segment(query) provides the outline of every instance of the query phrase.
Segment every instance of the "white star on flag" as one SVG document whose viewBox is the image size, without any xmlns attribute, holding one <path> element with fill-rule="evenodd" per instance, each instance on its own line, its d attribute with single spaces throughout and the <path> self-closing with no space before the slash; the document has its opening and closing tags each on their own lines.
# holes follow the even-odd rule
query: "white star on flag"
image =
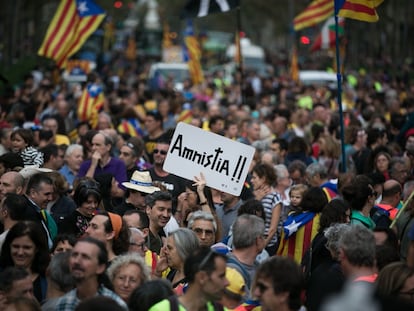
<svg viewBox="0 0 414 311">
<path fill-rule="evenodd" d="M 298 228 L 301 226 L 302 222 L 295 223 L 297 222 L 294 219 L 290 224 L 284 227 L 289 233 L 288 236 L 292 235 L 293 233 L 297 232 Z"/>
<path fill-rule="evenodd" d="M 89 11 L 88 6 L 87 8 L 87 3 L 85 0 L 84 2 L 80 2 L 78 8 L 78 10 L 82 16 L 85 12 Z"/>
<path fill-rule="evenodd" d="M 91 86 L 89 90 L 90 90 L 91 94 L 93 92 L 98 92 L 99 88 L 98 86 L 94 84 L 94 85 Z"/>
</svg>

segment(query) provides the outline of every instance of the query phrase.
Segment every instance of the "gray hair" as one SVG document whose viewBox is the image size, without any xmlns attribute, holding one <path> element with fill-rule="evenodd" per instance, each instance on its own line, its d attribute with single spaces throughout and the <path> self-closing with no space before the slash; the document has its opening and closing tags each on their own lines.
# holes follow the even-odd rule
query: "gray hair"
<svg viewBox="0 0 414 311">
<path fill-rule="evenodd" d="M 376 249 L 375 242 L 375 238 L 373 232 L 367 228 L 362 225 L 351 225 L 349 230 L 343 233 L 339 240 L 339 248 L 342 249 L 345 255 L 350 263 L 355 266 L 362 267 L 373 267 L 375 263 Z"/>
<path fill-rule="evenodd" d="M 143 232 L 139 229 L 134 227 L 130 227 L 128 228 L 130 232 L 130 239 L 134 233 L 136 233 L 140 235 L 141 237 L 145 237 Z"/>
<path fill-rule="evenodd" d="M 184 262 L 187 257 L 197 249 L 199 248 L 199 241 L 197 235 L 191 230 L 187 228 L 180 228 L 168 234 L 173 238 L 177 252 L 182 261 Z"/>
<path fill-rule="evenodd" d="M 233 244 L 236 249 L 240 249 L 247 248 L 255 244 L 256 238 L 262 236 L 264 233 L 265 227 L 264 220 L 254 215 L 248 214 L 243 214 L 238 216 L 235 221 L 233 225 Z"/>
<path fill-rule="evenodd" d="M 214 217 L 211 213 L 204 211 L 196 211 L 192 213 L 188 221 L 188 228 L 191 229 L 193 225 L 196 220 L 203 220 L 212 222 L 215 233 L 217 230 L 217 225 L 216 221 Z"/>
<path fill-rule="evenodd" d="M 70 156 L 74 151 L 79 149 L 80 150 L 83 152 L 83 146 L 79 144 L 72 144 L 70 145 L 69 145 L 65 152 L 65 156 Z"/>
<path fill-rule="evenodd" d="M 403 188 L 403 199 L 404 201 L 407 200 L 414 188 L 414 180 L 410 180 L 406 182 L 405 181 Z"/>
<path fill-rule="evenodd" d="M 282 179 L 288 177 L 289 177 L 289 172 L 286 166 L 287 165 L 281 164 L 276 164 L 278 165 L 274 165 L 274 169 L 277 177 L 277 180 Z"/>
<path fill-rule="evenodd" d="M 350 225 L 342 223 L 336 223 L 325 229 L 324 234 L 324 235 L 327 240 L 327 241 L 325 245 L 328 250 L 332 253 L 334 258 L 338 258 L 339 252 L 339 240 L 341 236 L 351 228 Z"/>
<path fill-rule="evenodd" d="M 58 253 L 51 257 L 51 260 L 47 269 L 47 273 L 49 281 L 51 281 L 56 285 L 59 290 L 63 292 L 67 292 L 74 288 L 75 282 L 70 271 L 69 265 L 69 261 L 71 253 L 69 252 L 62 252 Z"/>
<path fill-rule="evenodd" d="M 135 264 L 140 267 L 141 275 L 140 274 L 141 284 L 149 280 L 150 278 L 150 271 L 143 258 L 139 255 L 135 253 L 129 253 L 118 256 L 114 259 L 109 267 L 106 272 L 111 282 L 113 282 L 115 278 L 121 267 L 125 266 L 129 264 Z"/>
<path fill-rule="evenodd" d="M 306 169 L 306 173 L 312 177 L 318 174 L 319 174 L 322 179 L 327 177 L 328 176 L 327 172 L 327 168 L 323 165 L 319 163 L 311 163 Z"/>
</svg>

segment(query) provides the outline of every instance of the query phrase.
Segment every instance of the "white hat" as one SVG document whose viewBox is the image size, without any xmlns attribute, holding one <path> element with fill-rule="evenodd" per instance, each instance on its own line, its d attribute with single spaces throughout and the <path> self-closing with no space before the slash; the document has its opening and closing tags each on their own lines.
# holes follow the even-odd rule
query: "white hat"
<svg viewBox="0 0 414 311">
<path fill-rule="evenodd" d="M 40 168 L 36 165 L 28 165 L 21 169 L 19 172 L 25 179 L 30 177 L 38 173 L 46 173 L 53 172 L 53 170 L 52 169 L 44 168 Z"/>
<path fill-rule="evenodd" d="M 123 182 L 122 185 L 127 188 L 130 189 L 150 194 L 156 191 L 160 191 L 160 188 L 153 186 L 151 177 L 148 171 L 134 171 L 134 172 L 131 178 L 130 182 Z"/>
</svg>

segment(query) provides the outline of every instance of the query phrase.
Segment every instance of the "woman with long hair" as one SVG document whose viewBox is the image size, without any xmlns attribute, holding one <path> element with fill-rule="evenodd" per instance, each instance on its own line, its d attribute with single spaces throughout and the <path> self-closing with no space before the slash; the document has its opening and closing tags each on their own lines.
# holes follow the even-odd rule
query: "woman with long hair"
<svg viewBox="0 0 414 311">
<path fill-rule="evenodd" d="M 278 226 L 280 219 L 282 208 L 282 202 L 280 194 L 273 189 L 277 178 L 274 168 L 267 164 L 261 164 L 259 163 L 253 168 L 251 182 L 253 186 L 255 197 L 258 200 L 262 203 L 265 213 L 265 245 L 269 255 L 275 254 L 278 244 Z"/>
<path fill-rule="evenodd" d="M 33 282 L 33 291 L 34 295 L 39 302 L 43 301 L 46 298 L 47 284 L 45 273 L 50 260 L 47 238 L 40 224 L 30 221 L 22 221 L 14 225 L 10 230 L 7 235 L 1 250 L 0 261 L 0 268 L 3 269 L 10 266 L 20 267 L 26 270 L 30 275 Z"/>
</svg>

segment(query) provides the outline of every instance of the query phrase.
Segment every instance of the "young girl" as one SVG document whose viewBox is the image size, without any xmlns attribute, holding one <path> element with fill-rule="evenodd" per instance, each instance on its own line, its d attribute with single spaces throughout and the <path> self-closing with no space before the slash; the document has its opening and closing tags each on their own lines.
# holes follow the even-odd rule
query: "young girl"
<svg viewBox="0 0 414 311">
<path fill-rule="evenodd" d="M 296 213 L 300 213 L 302 211 L 301 206 L 303 195 L 308 188 L 306 185 L 302 184 L 296 184 L 298 185 L 293 185 L 289 190 L 289 194 L 290 204 L 288 205 L 283 205 L 283 207 L 279 224 L 278 228 L 280 232 L 281 229 L 282 231 L 283 224 L 284 222 L 290 214 Z"/>
<path fill-rule="evenodd" d="M 305 185 L 303 184 L 300 184 L 292 186 L 289 192 L 290 200 L 290 206 L 288 206 L 287 215 L 291 214 L 292 213 L 297 213 L 302 211 L 301 206 L 302 201 L 304 193 L 309 188 Z"/>
<path fill-rule="evenodd" d="M 27 129 L 17 128 L 19 129 L 14 130 L 11 135 L 12 151 L 19 154 L 23 160 L 24 166 L 30 166 L 35 165 L 40 168 L 43 164 L 43 153 L 38 151 L 34 146 L 33 148 L 34 140 L 34 136 L 31 130 Z"/>
</svg>

